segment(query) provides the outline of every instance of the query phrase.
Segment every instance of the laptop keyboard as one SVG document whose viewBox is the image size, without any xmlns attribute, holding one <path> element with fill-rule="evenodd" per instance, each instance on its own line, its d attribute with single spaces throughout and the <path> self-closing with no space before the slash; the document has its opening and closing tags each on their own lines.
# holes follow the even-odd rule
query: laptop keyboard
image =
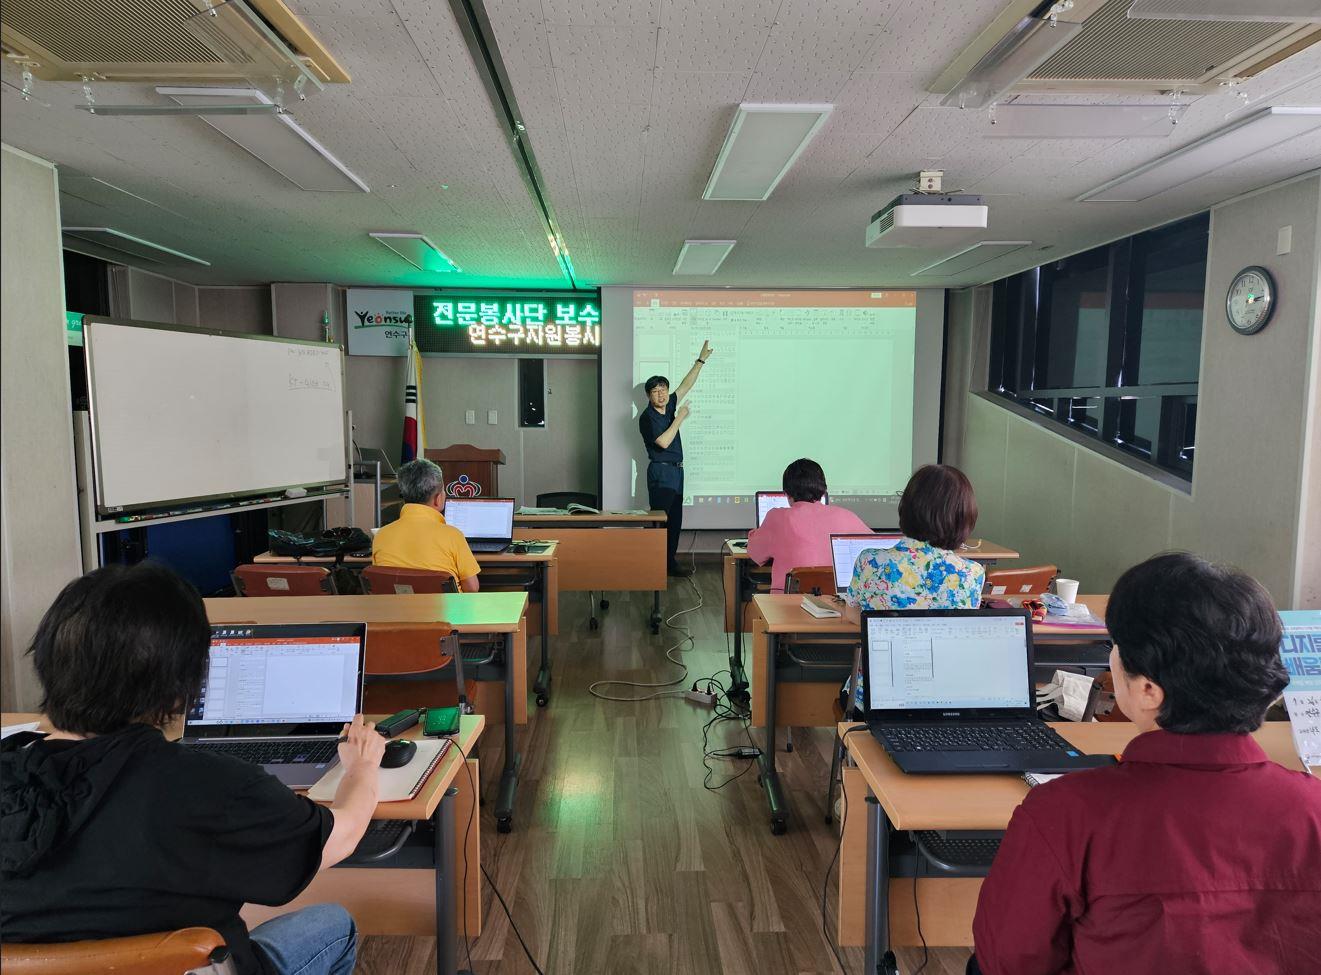
<svg viewBox="0 0 1321 975">
<path fill-rule="evenodd" d="M 886 747 L 893 752 L 938 751 L 1029 751 L 1067 749 L 1074 747 L 1047 726 L 1027 723 L 1008 725 L 991 725 L 881 726 L 878 732 Z"/>
<path fill-rule="evenodd" d="M 328 763 L 337 757 L 337 740 L 298 741 L 294 740 L 271 740 L 267 741 L 193 742 L 190 747 L 200 750 L 227 755 L 258 765 L 315 763 Z"/>
<path fill-rule="evenodd" d="M 474 552 L 479 552 L 492 553 L 501 552 L 508 548 L 508 543 L 496 541 L 497 542 L 491 542 L 471 541 L 469 545 L 470 550 Z"/>
</svg>

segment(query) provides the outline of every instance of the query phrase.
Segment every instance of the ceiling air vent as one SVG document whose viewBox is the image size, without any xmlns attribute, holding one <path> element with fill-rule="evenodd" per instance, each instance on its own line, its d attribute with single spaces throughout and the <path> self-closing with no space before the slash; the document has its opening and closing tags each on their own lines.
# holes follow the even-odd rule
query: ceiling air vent
<svg viewBox="0 0 1321 975">
<path fill-rule="evenodd" d="M 349 75 L 281 0 L 66 0 L 5 0 L 0 16 L 0 37 L 9 60 L 29 64 L 36 77 L 51 81 L 91 80 L 117 82 L 246 82 L 268 88 L 273 83 L 302 85 L 300 77 L 318 87 L 325 82 L 348 83 Z"/>
<path fill-rule="evenodd" d="M 1071 40 L 1020 83 L 1016 91 L 1095 91 L 1164 92 L 1177 88 L 1190 93 L 1211 92 L 1223 81 L 1247 78 L 1321 40 L 1321 25 L 1305 22 L 1129 18 L 1128 11 L 1134 0 L 1106 0 L 1086 21 Z"/>
</svg>

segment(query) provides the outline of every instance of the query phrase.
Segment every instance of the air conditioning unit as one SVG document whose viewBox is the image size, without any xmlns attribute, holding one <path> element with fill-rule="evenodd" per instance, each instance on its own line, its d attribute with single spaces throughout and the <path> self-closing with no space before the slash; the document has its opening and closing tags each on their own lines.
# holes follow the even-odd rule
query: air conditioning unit
<svg viewBox="0 0 1321 975">
<path fill-rule="evenodd" d="M 988 209 L 982 196 L 970 194 L 909 193 L 900 195 L 872 216 L 866 232 L 866 247 L 906 247 L 931 248 L 957 242 L 987 228 Z"/>
</svg>

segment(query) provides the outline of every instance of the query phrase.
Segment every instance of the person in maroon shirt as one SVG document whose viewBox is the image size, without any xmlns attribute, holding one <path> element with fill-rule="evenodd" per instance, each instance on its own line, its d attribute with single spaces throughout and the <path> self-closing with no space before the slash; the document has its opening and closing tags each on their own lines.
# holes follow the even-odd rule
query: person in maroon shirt
<svg viewBox="0 0 1321 975">
<path fill-rule="evenodd" d="M 1255 579 L 1181 552 L 1161 555 L 1128 570 L 1115 585 L 1106 614 L 1117 705 L 1139 730 L 1116 766 L 1071 774 L 1033 789 L 1015 812 L 980 896 L 972 930 L 976 948 L 967 970 L 986 975 L 1097 975 L 1121 972 L 1127 975 L 1298 975 L 1321 972 L 1321 781 L 1272 762 L 1250 736 L 1289 680 L 1279 657 L 1282 626 L 1269 596 Z"/>
</svg>

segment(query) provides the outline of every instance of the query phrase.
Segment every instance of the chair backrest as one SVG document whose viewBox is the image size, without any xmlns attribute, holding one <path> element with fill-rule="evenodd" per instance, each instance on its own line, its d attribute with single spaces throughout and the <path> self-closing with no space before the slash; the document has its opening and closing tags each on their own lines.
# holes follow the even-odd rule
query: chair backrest
<svg viewBox="0 0 1321 975">
<path fill-rule="evenodd" d="M 453 684 L 460 707 L 466 707 L 466 694 L 458 633 L 450 624 L 439 622 L 422 624 L 369 625 L 367 629 L 365 664 L 364 710 L 390 712 L 425 706 L 441 706 L 448 703 L 449 682 L 438 673 L 453 664 Z"/>
<path fill-rule="evenodd" d="M 817 567 L 801 567 L 793 569 L 786 575 L 785 586 L 785 593 L 805 593 L 819 595 L 834 595 L 836 590 L 833 566 L 819 566 Z"/>
<path fill-rule="evenodd" d="M 569 504 L 574 503 L 595 508 L 599 507 L 596 496 L 585 492 L 563 491 L 538 494 L 536 500 L 536 506 L 541 507 L 566 508 Z"/>
<path fill-rule="evenodd" d="M 293 596 L 337 594 L 333 577 L 328 569 L 323 567 L 285 564 L 250 564 L 238 566 L 234 571 L 232 577 L 236 593 L 241 596 Z"/>
<path fill-rule="evenodd" d="M 213 929 L 197 927 L 122 938 L 50 944 L 28 944 L 6 943 L 0 947 L 0 962 L 6 975 L 83 975 L 92 971 L 113 972 L 117 975 L 231 975 L 237 971 L 222 937 Z"/>
<path fill-rule="evenodd" d="M 457 581 L 449 572 L 398 568 L 372 565 L 364 568 L 361 574 L 364 591 L 369 594 L 415 594 L 452 593 L 458 591 Z"/>
<path fill-rule="evenodd" d="M 1015 596 L 1036 595 L 1046 592 L 1058 574 L 1058 568 L 1052 564 L 1032 567 L 992 570 L 987 572 L 983 593 L 983 597 L 998 598 Z"/>
</svg>

